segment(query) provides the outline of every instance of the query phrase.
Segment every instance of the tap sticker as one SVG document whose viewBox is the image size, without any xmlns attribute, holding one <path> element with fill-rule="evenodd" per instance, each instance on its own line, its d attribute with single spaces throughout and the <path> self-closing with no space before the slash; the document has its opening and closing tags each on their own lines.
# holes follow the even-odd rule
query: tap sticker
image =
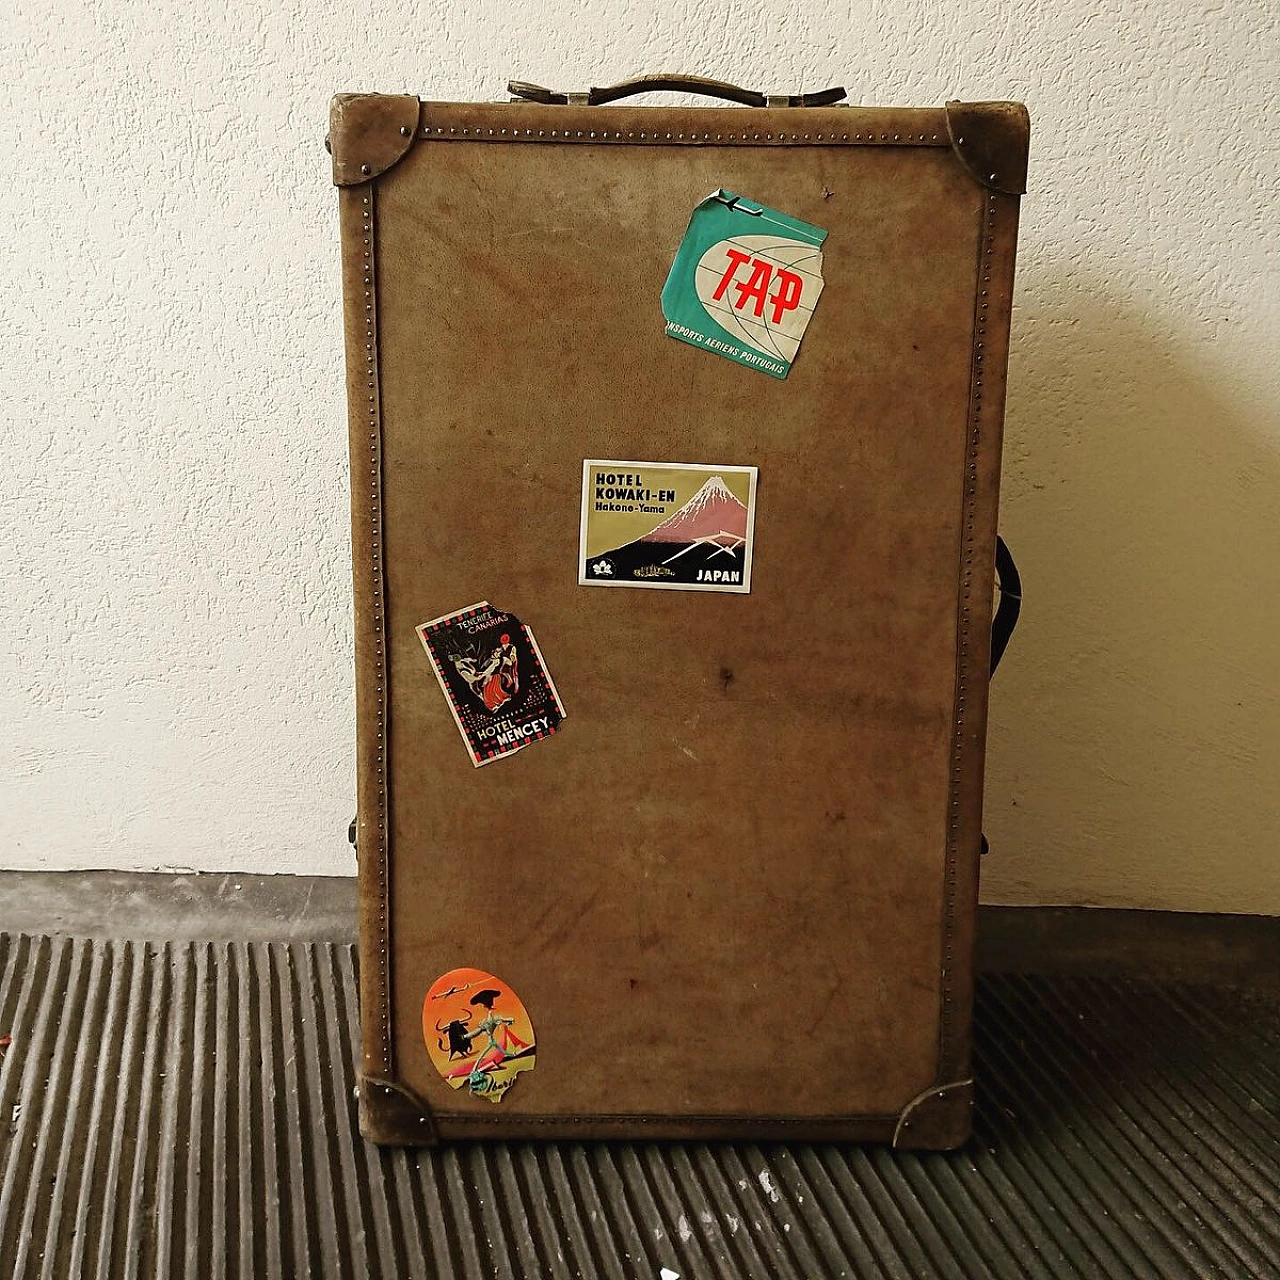
<svg viewBox="0 0 1280 1280">
<path fill-rule="evenodd" d="M 532 631 L 516 617 L 483 601 L 416 628 L 476 768 L 513 753 L 556 732 L 566 714 Z"/>
<path fill-rule="evenodd" d="M 520 1074 L 535 1067 L 535 1039 L 531 1021 L 523 1003 L 507 984 L 481 969 L 461 968 L 449 971 L 432 983 L 423 1005 L 423 1032 L 430 1059 L 438 1072 L 453 1089 L 462 1088 L 493 1103 L 500 1102 Z"/>
<path fill-rule="evenodd" d="M 722 189 L 705 198 L 695 209 L 661 295 L 667 334 L 681 341 L 711 351 L 780 379 L 786 379 L 823 288 L 823 246 L 828 232 Z"/>
<path fill-rule="evenodd" d="M 757 471 L 755 467 L 588 459 L 584 461 L 578 584 L 749 594 L 751 578 Z"/>
</svg>

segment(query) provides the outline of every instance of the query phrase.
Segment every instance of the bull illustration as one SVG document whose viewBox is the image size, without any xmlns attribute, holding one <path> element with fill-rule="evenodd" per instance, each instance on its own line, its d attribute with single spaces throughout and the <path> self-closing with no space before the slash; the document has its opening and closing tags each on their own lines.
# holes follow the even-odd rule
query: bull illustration
<svg viewBox="0 0 1280 1280">
<path fill-rule="evenodd" d="M 437 1040 L 442 1051 L 447 1047 L 450 1061 L 456 1056 L 465 1058 L 470 1054 L 472 1034 L 466 1028 L 472 1016 L 470 1011 L 460 1018 L 455 1018 L 443 1026 L 438 1020 L 434 1027 L 439 1035 L 447 1035 L 448 1044 L 442 1039 Z"/>
</svg>

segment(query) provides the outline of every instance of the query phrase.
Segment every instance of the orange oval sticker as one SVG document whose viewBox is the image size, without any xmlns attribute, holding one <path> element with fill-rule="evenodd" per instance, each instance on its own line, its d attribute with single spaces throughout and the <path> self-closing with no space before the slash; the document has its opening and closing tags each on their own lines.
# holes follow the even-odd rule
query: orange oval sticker
<svg viewBox="0 0 1280 1280">
<path fill-rule="evenodd" d="M 425 997 L 423 1012 L 423 1032 L 431 1061 L 444 1080 L 455 1090 L 462 1087 L 497 1104 L 521 1073 L 535 1066 L 535 1040 L 530 1018 L 522 1002 L 507 984 L 483 970 L 459 967 L 435 980 Z"/>
</svg>

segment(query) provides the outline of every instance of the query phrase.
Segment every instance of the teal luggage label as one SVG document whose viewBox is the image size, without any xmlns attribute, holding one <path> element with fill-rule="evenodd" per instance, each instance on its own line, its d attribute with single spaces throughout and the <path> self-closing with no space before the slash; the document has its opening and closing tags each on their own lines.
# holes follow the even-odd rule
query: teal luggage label
<svg viewBox="0 0 1280 1280">
<path fill-rule="evenodd" d="M 822 246 L 828 232 L 722 189 L 703 200 L 694 210 L 661 295 L 667 335 L 781 379 L 787 377 L 824 286 Z"/>
</svg>

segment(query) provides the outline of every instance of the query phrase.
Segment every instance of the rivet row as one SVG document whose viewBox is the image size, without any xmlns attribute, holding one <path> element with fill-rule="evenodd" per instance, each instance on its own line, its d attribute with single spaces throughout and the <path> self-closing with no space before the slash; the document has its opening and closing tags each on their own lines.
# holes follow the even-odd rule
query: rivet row
<svg viewBox="0 0 1280 1280">
<path fill-rule="evenodd" d="M 634 142 L 726 142 L 738 144 L 773 143 L 876 144 L 924 146 L 948 145 L 938 134 L 830 133 L 745 132 L 741 133 L 686 132 L 511 128 L 428 125 L 421 132 L 422 138 L 483 140 L 491 138 L 516 141 L 527 140 Z"/>
<path fill-rule="evenodd" d="M 370 193 L 362 200 L 362 279 L 365 304 L 366 387 L 368 394 L 370 469 L 369 484 L 375 669 L 375 733 L 374 766 L 376 785 L 376 826 L 373 849 L 367 856 L 373 859 L 379 894 L 378 962 L 378 1011 L 385 1070 L 390 1064 L 391 1029 L 386 921 L 388 894 L 386 863 L 385 648 L 383 595 L 384 591 L 381 546 L 380 441 L 379 404 L 377 394 L 377 346 L 376 331 L 373 210 Z"/>
</svg>

